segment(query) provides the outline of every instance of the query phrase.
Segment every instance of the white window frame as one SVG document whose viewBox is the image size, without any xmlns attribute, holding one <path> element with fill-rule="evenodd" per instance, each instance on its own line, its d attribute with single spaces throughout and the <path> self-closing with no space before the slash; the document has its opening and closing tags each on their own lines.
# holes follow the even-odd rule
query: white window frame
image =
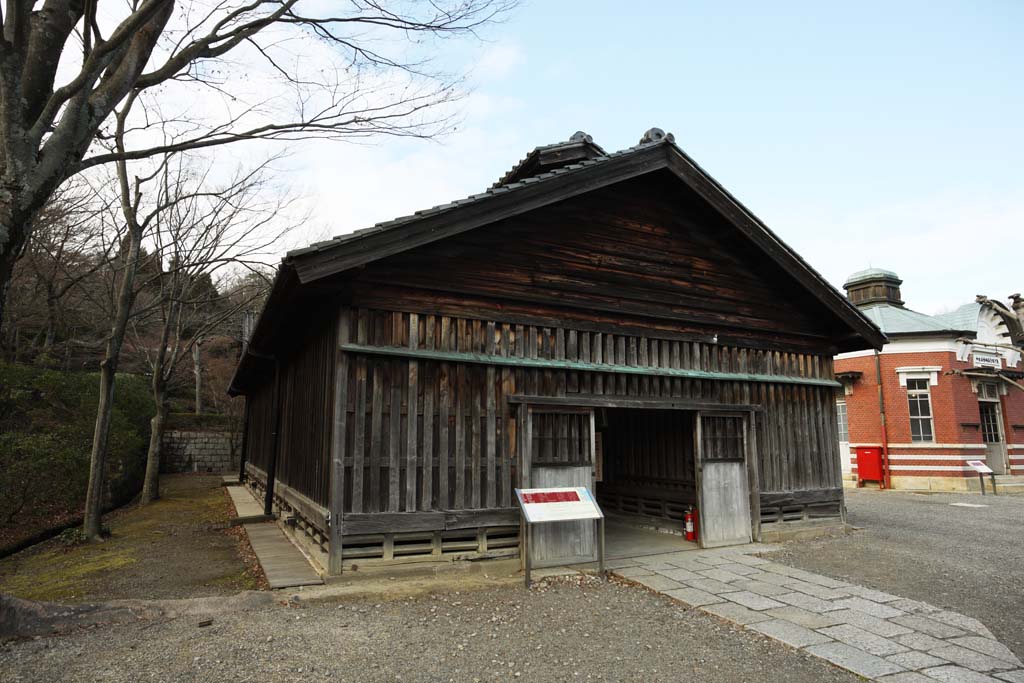
<svg viewBox="0 0 1024 683">
<path fill-rule="evenodd" d="M 847 404 L 844 399 L 836 400 L 837 420 L 837 428 L 840 443 L 849 443 L 849 417 Z M 843 437 L 844 430 L 846 435 L 845 440 Z M 840 410 L 840 405 L 843 408 Z"/>
<path fill-rule="evenodd" d="M 938 375 L 942 370 L 942 366 L 909 366 L 896 368 L 900 386 L 906 388 L 908 379 L 924 379 L 928 380 L 931 386 L 938 386 Z"/>
<path fill-rule="evenodd" d="M 907 402 L 911 441 L 913 443 L 935 443 L 936 439 L 934 417 L 933 403 L 931 399 L 930 386 L 933 385 L 929 382 L 927 377 L 910 377 L 907 379 L 927 381 L 923 389 L 912 389 L 907 386 Z M 914 416 L 910 414 L 910 404 L 912 397 L 924 395 L 927 398 L 928 416 Z M 927 420 L 929 426 L 930 438 L 926 440 L 922 439 L 919 440 L 914 438 L 913 425 L 915 420 L 920 421 Z"/>
</svg>

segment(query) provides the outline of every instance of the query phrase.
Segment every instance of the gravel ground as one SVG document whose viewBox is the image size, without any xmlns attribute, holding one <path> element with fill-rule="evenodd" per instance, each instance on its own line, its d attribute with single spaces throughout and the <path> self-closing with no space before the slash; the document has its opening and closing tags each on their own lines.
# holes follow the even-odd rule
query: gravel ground
<svg viewBox="0 0 1024 683">
<path fill-rule="evenodd" d="M 0 645 L 0 681 L 131 682 L 158 681 L 305 681 L 357 682 L 398 681 L 715 681 L 853 682 L 861 680 L 824 662 L 627 584 L 587 582 L 582 586 L 561 582 L 526 591 L 519 587 L 425 596 L 384 603 L 353 601 L 270 607 L 215 616 L 213 625 L 201 629 L 196 617 L 104 627 L 59 636 Z"/>
<path fill-rule="evenodd" d="M 770 554 L 771 560 L 939 606 L 977 618 L 1019 657 L 1024 657 L 1024 544 L 1020 535 L 1024 529 L 1024 495 L 923 494 L 862 490 L 847 490 L 848 523 L 864 529 L 845 536 L 786 544 L 784 552 Z M 954 506 L 953 502 L 988 506 L 978 508 Z"/>
</svg>

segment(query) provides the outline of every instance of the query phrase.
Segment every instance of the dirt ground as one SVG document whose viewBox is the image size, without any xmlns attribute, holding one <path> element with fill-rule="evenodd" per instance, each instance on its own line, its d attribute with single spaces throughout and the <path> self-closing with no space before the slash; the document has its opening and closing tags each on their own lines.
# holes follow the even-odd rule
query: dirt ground
<svg viewBox="0 0 1024 683">
<path fill-rule="evenodd" d="M 780 553 L 772 553 L 771 560 L 950 609 L 979 619 L 1019 657 L 1024 657 L 1024 545 L 1024 495 L 928 494 L 860 489 L 847 492 L 848 522 L 862 529 L 846 536 L 791 543 Z"/>
<path fill-rule="evenodd" d="M 185 474 L 164 476 L 161 481 L 162 499 L 147 507 L 128 506 L 103 519 L 112 535 L 101 543 L 69 546 L 58 537 L 0 561 L 0 592 L 27 599 L 71 603 L 137 598 L 148 599 L 229 595 L 245 589 L 257 588 L 262 577 L 258 569 L 254 569 L 247 541 L 241 531 L 227 526 L 233 507 L 217 476 Z"/>
<path fill-rule="evenodd" d="M 824 662 L 633 586 L 594 583 L 581 586 L 560 584 L 527 591 L 519 586 L 421 596 L 389 602 L 354 600 L 285 606 L 278 604 L 213 616 L 212 626 L 200 627 L 198 617 L 134 623 L 0 645 L 0 680 L 7 682 L 58 680 L 73 682 L 199 681 L 324 682 L 466 681 L 703 681 L 726 683 L 774 681 L 852 683 L 861 679 Z"/>
</svg>

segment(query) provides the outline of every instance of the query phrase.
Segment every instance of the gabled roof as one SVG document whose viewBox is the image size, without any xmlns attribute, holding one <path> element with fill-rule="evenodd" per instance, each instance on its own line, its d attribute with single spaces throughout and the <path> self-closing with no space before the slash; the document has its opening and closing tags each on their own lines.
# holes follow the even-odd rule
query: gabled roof
<svg viewBox="0 0 1024 683">
<path fill-rule="evenodd" d="M 673 136 L 653 127 L 632 147 L 608 154 L 583 133 L 577 133 L 569 141 L 536 148 L 492 187 L 481 193 L 423 210 L 287 253 L 254 333 L 253 346 L 258 350 L 269 320 L 288 297 L 288 291 L 393 255 L 635 177 L 665 169 L 675 175 L 750 240 L 769 259 L 779 265 L 848 327 L 848 343 L 880 348 L 886 339 L 879 329 L 761 221 L 675 144 Z M 546 153 L 555 153 L 549 170 L 541 170 L 535 175 L 526 175 L 526 170 Z M 570 149 L 582 158 L 570 163 L 560 153 Z"/>
</svg>

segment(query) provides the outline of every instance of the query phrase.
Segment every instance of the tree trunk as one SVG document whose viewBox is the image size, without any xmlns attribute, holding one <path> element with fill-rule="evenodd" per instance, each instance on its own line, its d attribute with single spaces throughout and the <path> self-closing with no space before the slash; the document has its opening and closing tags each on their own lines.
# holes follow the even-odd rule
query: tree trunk
<svg viewBox="0 0 1024 683">
<path fill-rule="evenodd" d="M 195 415 L 202 415 L 202 400 L 201 396 L 202 382 L 202 372 L 200 352 L 200 340 L 197 340 L 192 349 L 192 354 L 194 367 L 195 387 Z"/>
<path fill-rule="evenodd" d="M 168 407 L 164 390 L 160 390 L 159 397 L 155 396 L 157 403 L 156 413 L 151 420 L 151 430 L 143 489 L 140 501 L 140 505 L 147 505 L 159 499 L 159 475 L 162 450 L 162 439 L 165 429 Z"/>
<path fill-rule="evenodd" d="M 83 536 L 88 540 L 99 540 L 101 536 L 101 521 L 104 498 L 105 469 L 114 396 L 115 380 L 122 346 L 134 298 L 134 283 L 137 270 L 142 235 L 142 231 L 130 228 L 126 256 L 123 260 L 123 275 L 118 292 L 112 329 L 106 344 L 105 356 L 100 365 L 100 389 L 90 462 L 90 473 L 84 513 Z"/>
<path fill-rule="evenodd" d="M 47 299 L 47 314 L 44 340 L 40 355 L 48 359 L 55 341 L 58 314 L 56 297 L 52 294 L 48 294 Z"/>
</svg>

